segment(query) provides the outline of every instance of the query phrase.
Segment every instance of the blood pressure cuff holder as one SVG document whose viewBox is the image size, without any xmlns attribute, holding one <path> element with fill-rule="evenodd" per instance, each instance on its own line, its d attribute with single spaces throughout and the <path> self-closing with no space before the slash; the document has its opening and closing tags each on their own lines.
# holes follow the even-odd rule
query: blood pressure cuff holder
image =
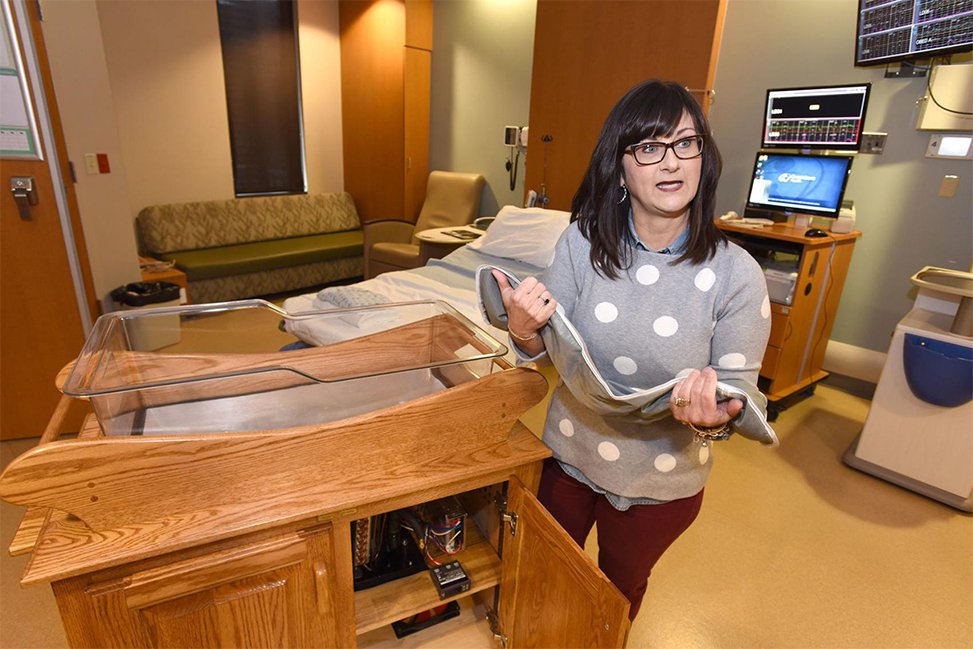
<svg viewBox="0 0 973 649">
<path fill-rule="evenodd" d="M 607 382 L 596 368 L 584 341 L 559 304 L 547 325 L 539 332 L 543 340 L 549 357 L 565 384 L 577 400 L 598 415 L 616 417 L 631 421 L 653 421 L 670 415 L 669 402 L 673 388 L 682 378 L 677 377 L 655 387 L 643 389 Z M 740 414 L 732 421 L 732 430 L 747 438 L 772 446 L 779 446 L 778 438 L 765 418 L 766 397 L 753 385 L 745 381 L 733 379 L 717 383 L 717 400 L 739 399 L 745 404 Z M 508 321 L 499 286 L 491 271 L 498 270 L 507 277 L 512 287 L 519 285 L 520 280 L 508 271 L 494 266 L 484 265 L 477 268 L 475 281 L 478 301 L 482 315 L 492 325 L 506 332 Z"/>
</svg>

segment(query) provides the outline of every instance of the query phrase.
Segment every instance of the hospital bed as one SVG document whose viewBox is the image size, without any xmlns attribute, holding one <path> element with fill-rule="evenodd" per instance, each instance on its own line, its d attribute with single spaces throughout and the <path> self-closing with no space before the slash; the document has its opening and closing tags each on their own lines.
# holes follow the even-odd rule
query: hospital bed
<svg viewBox="0 0 973 649">
<path fill-rule="evenodd" d="M 539 275 L 552 259 L 555 243 L 569 223 L 569 213 L 555 210 L 506 206 L 499 211 L 495 219 L 482 237 L 438 260 L 431 260 L 425 267 L 388 273 L 351 285 L 325 288 L 315 293 L 304 294 L 284 300 L 283 307 L 290 315 L 313 311 L 425 300 L 443 300 L 500 341 L 506 341 L 506 333 L 485 322 L 478 304 L 474 280 L 476 269 L 482 265 L 500 266 L 521 277 Z M 347 332 L 336 332 L 334 319 L 307 318 L 287 321 L 286 330 L 311 345 L 325 345 Z M 383 329 L 386 325 L 383 309 L 376 309 L 374 315 L 356 313 L 355 318 L 346 318 L 345 325 L 369 331 Z"/>
</svg>

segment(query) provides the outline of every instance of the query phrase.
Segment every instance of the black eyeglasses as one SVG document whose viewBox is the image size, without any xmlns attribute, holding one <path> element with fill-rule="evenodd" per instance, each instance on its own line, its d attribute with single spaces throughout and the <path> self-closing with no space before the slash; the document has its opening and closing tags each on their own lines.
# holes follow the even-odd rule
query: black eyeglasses
<svg viewBox="0 0 973 649">
<path fill-rule="evenodd" d="M 700 156 L 703 151 L 704 136 L 699 135 L 689 136 L 670 143 L 656 142 L 642 142 L 628 146 L 624 153 L 632 155 L 638 165 L 643 166 L 657 164 L 663 160 L 667 152 L 670 148 L 677 158 L 684 160 L 692 159 Z"/>
</svg>

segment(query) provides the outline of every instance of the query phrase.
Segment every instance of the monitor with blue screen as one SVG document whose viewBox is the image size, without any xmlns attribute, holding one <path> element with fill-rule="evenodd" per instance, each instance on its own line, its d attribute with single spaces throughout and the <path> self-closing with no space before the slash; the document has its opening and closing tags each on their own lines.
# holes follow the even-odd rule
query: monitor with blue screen
<svg viewBox="0 0 973 649">
<path fill-rule="evenodd" d="M 850 170 L 852 158 L 845 156 L 804 155 L 764 152 L 759 152 L 756 157 L 747 205 L 747 216 L 771 218 L 776 221 L 782 221 L 792 214 L 803 214 L 836 218 L 839 213 Z"/>
</svg>

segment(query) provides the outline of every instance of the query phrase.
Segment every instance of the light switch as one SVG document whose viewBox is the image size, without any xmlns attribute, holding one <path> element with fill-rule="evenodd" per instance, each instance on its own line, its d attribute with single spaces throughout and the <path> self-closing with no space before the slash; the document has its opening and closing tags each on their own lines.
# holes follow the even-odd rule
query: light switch
<svg viewBox="0 0 973 649">
<path fill-rule="evenodd" d="M 958 188 L 959 180 L 958 176 L 954 175 L 945 175 L 941 183 L 938 196 L 941 197 L 951 198 L 955 196 L 957 188 Z"/>
<path fill-rule="evenodd" d="M 92 175 L 100 174 L 97 154 L 93 153 L 84 154 L 85 169 L 87 174 Z"/>
</svg>

